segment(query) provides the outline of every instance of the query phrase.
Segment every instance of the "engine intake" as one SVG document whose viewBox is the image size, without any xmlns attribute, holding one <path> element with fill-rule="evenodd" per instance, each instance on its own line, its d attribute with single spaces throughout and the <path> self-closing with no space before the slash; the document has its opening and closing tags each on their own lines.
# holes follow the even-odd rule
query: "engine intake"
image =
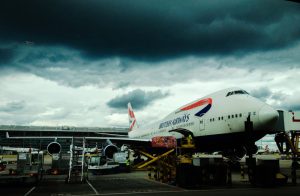
<svg viewBox="0 0 300 196">
<path fill-rule="evenodd" d="M 61 152 L 61 145 L 57 142 L 52 142 L 48 144 L 47 149 L 47 150 L 50 155 L 55 154 L 57 154 Z"/>
<path fill-rule="evenodd" d="M 234 154 L 237 158 L 241 159 L 242 158 L 246 155 L 247 152 L 245 147 L 238 147 L 240 148 L 235 148 L 234 150 Z"/>
<path fill-rule="evenodd" d="M 106 146 L 105 147 L 103 151 L 103 155 L 111 159 L 113 158 L 114 153 L 118 152 L 118 147 L 114 145 L 111 144 Z"/>
</svg>

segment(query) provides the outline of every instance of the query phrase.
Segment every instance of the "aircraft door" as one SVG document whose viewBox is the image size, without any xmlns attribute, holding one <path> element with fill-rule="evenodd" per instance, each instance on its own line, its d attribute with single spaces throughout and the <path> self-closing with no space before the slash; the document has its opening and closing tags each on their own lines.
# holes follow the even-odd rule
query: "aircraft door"
<svg viewBox="0 0 300 196">
<path fill-rule="evenodd" d="M 205 120 L 202 118 L 200 118 L 199 123 L 199 129 L 200 131 L 204 130 L 205 126 Z"/>
</svg>

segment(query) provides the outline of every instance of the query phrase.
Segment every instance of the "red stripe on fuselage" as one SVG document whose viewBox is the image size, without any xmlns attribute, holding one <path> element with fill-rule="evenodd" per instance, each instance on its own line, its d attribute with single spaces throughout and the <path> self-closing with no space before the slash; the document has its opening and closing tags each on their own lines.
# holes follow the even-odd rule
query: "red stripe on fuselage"
<svg viewBox="0 0 300 196">
<path fill-rule="evenodd" d="M 211 98 L 207 98 L 202 100 L 201 100 L 194 103 L 185 107 L 180 109 L 182 111 L 190 110 L 191 109 L 201 106 L 205 104 L 212 104 L 212 100 Z"/>
<path fill-rule="evenodd" d="M 135 124 L 136 121 L 135 118 L 130 127 L 130 131 L 129 129 L 130 132 L 133 128 Z"/>
<path fill-rule="evenodd" d="M 129 115 L 131 118 L 135 118 L 134 114 L 132 110 L 128 109 Z"/>
</svg>

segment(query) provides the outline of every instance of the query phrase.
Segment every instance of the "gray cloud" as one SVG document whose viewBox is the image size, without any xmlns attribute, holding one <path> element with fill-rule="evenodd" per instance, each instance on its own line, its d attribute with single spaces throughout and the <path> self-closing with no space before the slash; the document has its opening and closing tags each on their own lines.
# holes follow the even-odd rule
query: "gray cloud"
<svg viewBox="0 0 300 196">
<path fill-rule="evenodd" d="M 300 103 L 296 104 L 290 105 L 289 104 L 288 109 L 294 111 L 299 111 L 300 109 Z"/>
<path fill-rule="evenodd" d="M 134 109 L 141 109 L 149 105 L 150 104 L 155 100 L 163 98 L 168 96 L 170 94 L 168 93 L 163 93 L 163 92 L 159 90 L 153 91 L 144 91 L 140 89 L 136 89 L 120 96 L 118 96 L 107 102 L 107 105 L 112 108 L 121 109 L 126 109 L 127 107 L 127 103 L 130 101 Z"/>
<path fill-rule="evenodd" d="M 0 112 L 16 112 L 20 111 L 25 108 L 26 103 L 23 101 L 13 101 L 1 106 L 0 104 Z"/>
<path fill-rule="evenodd" d="M 271 105 L 273 105 L 273 107 L 277 109 L 292 110 L 300 110 L 300 101 L 299 103 L 300 98 L 299 93 L 300 92 L 296 91 L 291 94 L 285 93 L 280 91 L 276 91 L 272 90 L 268 87 L 261 87 L 257 89 L 251 91 L 251 95 L 260 99 L 265 102 L 268 100 L 270 101 Z"/>
<path fill-rule="evenodd" d="M 289 99 L 284 99 L 281 103 L 275 106 L 276 108 L 277 110 L 277 108 L 280 109 L 288 110 L 288 111 L 290 110 L 295 111 L 299 111 L 300 109 L 300 105 L 299 101 L 295 102 L 296 101 L 292 101 Z"/>
<path fill-rule="evenodd" d="M 125 88 L 129 86 L 130 84 L 130 82 L 120 81 L 122 82 L 117 83 L 113 89 L 113 90 Z"/>
<path fill-rule="evenodd" d="M 300 91 L 298 90 L 295 91 L 291 94 L 285 96 L 281 101 L 279 106 L 284 109 L 289 110 L 300 110 L 300 101 L 299 103 L 300 97 Z"/>
<path fill-rule="evenodd" d="M 251 95 L 264 101 L 266 101 L 266 99 L 270 97 L 272 94 L 271 90 L 267 87 L 260 87 L 260 88 L 252 90 L 250 93 Z"/>
<path fill-rule="evenodd" d="M 276 100 L 282 101 L 283 100 L 287 97 L 287 94 L 283 93 L 279 91 L 280 92 L 273 92 L 272 96 L 269 98 Z"/>
<path fill-rule="evenodd" d="M 90 61 L 86 59 L 82 59 L 79 51 L 68 49 L 61 47 L 50 47 L 28 46 L 17 47 L 17 51 L 26 51 L 21 53 L 14 60 L 12 68 L 11 66 L 2 67 L 0 75 L 8 75 L 16 72 L 23 72 L 33 74 L 46 79 L 57 82 L 58 84 L 77 88 L 82 86 L 93 85 L 101 87 L 105 86 L 109 86 L 114 89 L 124 89 L 131 86 L 138 88 L 141 86 L 159 86 L 172 85 L 195 79 L 201 81 L 206 81 L 226 79 L 231 68 L 239 68 L 251 70 L 241 74 L 250 75 L 255 73 L 260 70 L 266 70 L 261 73 L 267 73 L 270 68 L 276 67 L 276 70 L 280 72 L 290 68 L 298 71 L 300 56 L 296 54 L 300 49 L 300 43 L 299 46 L 290 49 L 273 52 L 258 53 L 239 58 L 231 57 L 200 57 L 192 56 L 161 61 L 159 62 L 145 62 L 137 61 L 127 58 L 113 57 L 115 58 L 106 58 Z M 24 59 L 32 58 L 31 56 L 39 56 L 38 53 L 46 58 L 33 58 L 32 63 L 24 62 Z M 51 57 L 62 60 L 53 61 L 49 59 Z M 266 78 L 264 74 L 261 78 Z M 274 79 L 270 75 L 269 79 Z M 155 80 L 154 78 L 148 76 L 155 76 Z M 285 67 L 281 67 L 284 63 Z"/>
<path fill-rule="evenodd" d="M 253 96 L 260 99 L 265 102 L 268 100 L 266 99 L 270 99 L 280 103 L 284 101 L 287 97 L 288 96 L 287 94 L 280 91 L 273 91 L 268 87 L 262 87 L 253 90 L 249 93 Z"/>
</svg>

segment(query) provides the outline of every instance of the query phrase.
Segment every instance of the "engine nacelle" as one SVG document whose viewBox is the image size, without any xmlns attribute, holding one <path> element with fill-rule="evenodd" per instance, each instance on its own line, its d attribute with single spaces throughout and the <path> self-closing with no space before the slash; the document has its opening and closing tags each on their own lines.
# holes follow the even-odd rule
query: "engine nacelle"
<svg viewBox="0 0 300 196">
<path fill-rule="evenodd" d="M 55 154 L 57 154 L 61 152 L 61 145 L 57 142 L 52 142 L 48 144 L 47 149 L 47 150 L 50 155 Z"/>
<path fill-rule="evenodd" d="M 228 149 L 222 152 L 223 156 L 231 159 L 240 159 L 244 157 L 246 155 L 247 151 L 245 147 L 241 146 L 240 147 L 236 147 L 231 149 Z"/>
<path fill-rule="evenodd" d="M 114 153 L 118 152 L 118 147 L 112 144 L 105 146 L 103 150 L 103 155 L 111 159 L 113 158 Z"/>
<path fill-rule="evenodd" d="M 234 150 L 234 154 L 237 158 L 241 159 L 242 158 L 246 155 L 247 152 L 245 147 L 238 147 L 240 148 L 235 148 Z"/>
<path fill-rule="evenodd" d="M 255 145 L 249 145 L 251 146 L 246 146 L 247 152 L 249 154 L 256 154 L 258 150 L 258 147 Z"/>
</svg>

